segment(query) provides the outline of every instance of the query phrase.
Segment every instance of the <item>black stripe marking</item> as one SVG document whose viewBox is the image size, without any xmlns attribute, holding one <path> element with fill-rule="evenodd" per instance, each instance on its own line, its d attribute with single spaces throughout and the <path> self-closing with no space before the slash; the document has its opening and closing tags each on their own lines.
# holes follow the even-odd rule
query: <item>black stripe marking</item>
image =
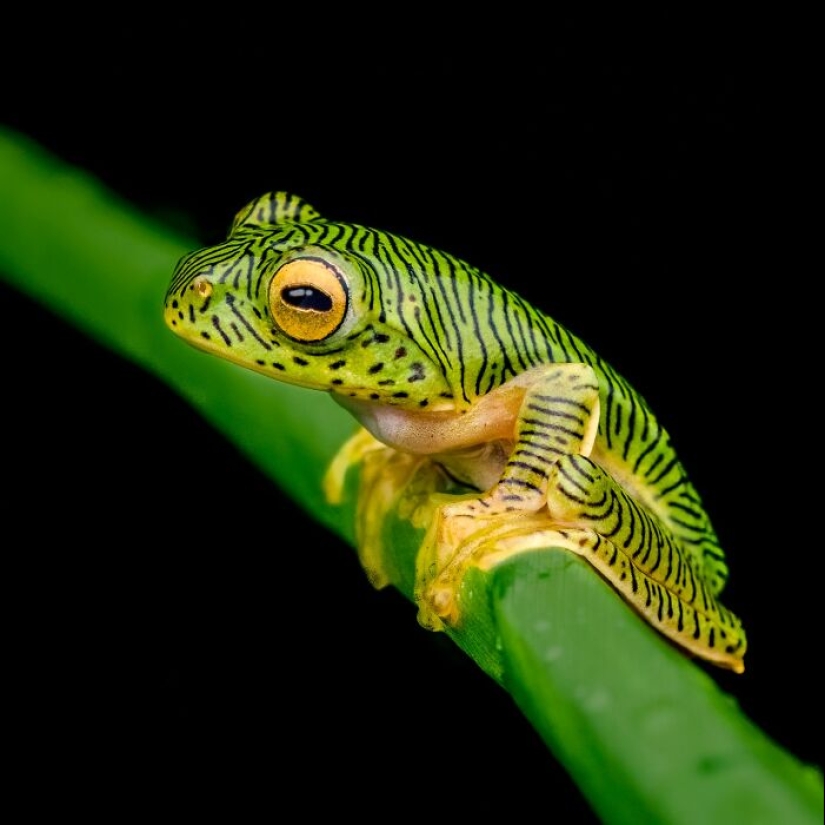
<svg viewBox="0 0 825 825">
<path fill-rule="evenodd" d="M 211 320 L 214 328 L 219 334 L 223 340 L 226 346 L 231 347 L 232 345 L 231 341 L 229 337 L 220 326 L 220 321 L 218 315 L 213 315 Z"/>
<path fill-rule="evenodd" d="M 235 316 L 247 330 L 254 339 L 266 350 L 272 350 L 271 344 L 263 339 L 256 331 L 235 305 L 235 298 L 231 295 L 226 295 L 226 302 L 232 312 Z"/>
</svg>

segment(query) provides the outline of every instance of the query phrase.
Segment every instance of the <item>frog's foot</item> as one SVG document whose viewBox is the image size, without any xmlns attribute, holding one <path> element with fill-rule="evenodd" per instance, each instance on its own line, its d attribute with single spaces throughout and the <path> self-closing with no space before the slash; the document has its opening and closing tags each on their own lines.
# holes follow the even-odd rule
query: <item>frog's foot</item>
<svg viewBox="0 0 825 825">
<path fill-rule="evenodd" d="M 460 501 L 442 505 L 435 512 L 433 521 L 417 557 L 415 598 L 419 608 L 418 619 L 421 625 L 433 630 L 442 630 L 445 624 L 456 625 L 460 618 L 460 588 L 467 570 L 475 565 L 485 570 L 515 553 L 522 552 L 519 539 L 529 540 L 530 535 L 553 526 L 545 509 L 533 512 L 507 510 L 505 506 L 499 507 L 491 497 L 481 498 L 474 496 Z"/>
</svg>

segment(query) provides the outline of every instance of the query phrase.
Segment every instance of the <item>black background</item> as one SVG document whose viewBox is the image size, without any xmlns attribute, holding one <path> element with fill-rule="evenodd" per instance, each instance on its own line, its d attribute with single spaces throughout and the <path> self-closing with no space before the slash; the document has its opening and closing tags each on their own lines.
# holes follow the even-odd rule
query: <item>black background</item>
<svg viewBox="0 0 825 825">
<path fill-rule="evenodd" d="M 770 737 L 806 761 L 822 764 L 817 725 L 821 678 L 813 673 L 818 583 L 803 550 L 816 538 L 797 485 L 799 389 L 784 367 L 797 356 L 794 273 L 779 264 L 784 153 L 776 140 L 778 78 L 763 30 L 701 24 L 688 35 L 681 23 L 645 21 L 655 34 L 630 43 L 635 23 L 618 25 L 608 49 L 592 41 L 588 24 L 566 22 L 483 45 L 470 37 L 436 40 L 429 31 L 367 51 L 339 33 L 331 40 L 245 23 L 206 34 L 166 20 L 154 30 L 118 25 L 118 35 L 73 37 L 37 52 L 48 68 L 38 79 L 21 65 L 0 119 L 95 175 L 151 215 L 181 223 L 208 243 L 219 240 L 237 208 L 268 189 L 294 190 L 331 218 L 377 226 L 452 251 L 512 286 L 590 343 L 644 394 L 669 431 L 717 527 L 732 568 L 726 604 L 744 617 L 751 641 L 744 677 L 707 670 Z M 138 805 L 168 787 L 182 803 L 336 806 L 341 813 L 406 810 L 422 815 L 546 809 L 566 822 L 591 817 L 578 792 L 506 695 L 445 639 L 417 628 L 414 608 L 393 592 L 372 592 L 350 549 L 318 527 L 166 387 L 98 347 L 41 308 L 0 285 L 6 337 L 26 340 L 29 358 L 3 358 L 7 549 L 23 570 L 8 583 L 16 598 L 11 630 L 25 654 L 12 669 L 25 736 L 20 762 L 84 777 L 61 788 L 88 803 L 99 783 Z M 180 438 L 201 445 L 187 478 L 170 471 Z M 300 536 L 301 556 L 284 558 L 273 536 L 284 528 Z"/>
</svg>

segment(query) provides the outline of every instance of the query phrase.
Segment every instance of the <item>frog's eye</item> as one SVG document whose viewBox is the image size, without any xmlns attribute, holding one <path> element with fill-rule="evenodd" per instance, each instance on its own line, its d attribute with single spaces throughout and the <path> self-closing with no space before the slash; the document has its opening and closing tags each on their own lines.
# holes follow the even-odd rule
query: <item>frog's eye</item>
<svg viewBox="0 0 825 825">
<path fill-rule="evenodd" d="M 337 330 L 346 316 L 348 297 L 346 282 L 338 269 L 328 262 L 316 257 L 304 257 L 289 261 L 278 269 L 270 283 L 269 292 L 270 311 L 277 325 L 290 337 L 300 342 L 317 342 L 325 339 Z"/>
</svg>

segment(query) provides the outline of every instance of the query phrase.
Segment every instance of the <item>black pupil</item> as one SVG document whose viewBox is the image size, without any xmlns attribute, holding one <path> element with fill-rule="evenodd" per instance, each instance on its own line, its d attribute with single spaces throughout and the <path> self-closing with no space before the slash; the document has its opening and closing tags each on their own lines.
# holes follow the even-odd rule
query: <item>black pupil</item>
<svg viewBox="0 0 825 825">
<path fill-rule="evenodd" d="M 306 310 L 312 310 L 320 312 L 328 312 L 332 307 L 332 299 L 325 293 L 308 286 L 295 286 L 286 288 L 282 292 L 282 297 L 285 302 L 299 309 Z"/>
</svg>

